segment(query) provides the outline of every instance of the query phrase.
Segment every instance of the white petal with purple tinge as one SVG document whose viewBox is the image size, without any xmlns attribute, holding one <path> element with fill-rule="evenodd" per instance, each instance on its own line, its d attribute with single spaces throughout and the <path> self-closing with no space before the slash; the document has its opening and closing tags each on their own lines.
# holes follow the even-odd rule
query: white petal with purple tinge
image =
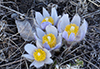
<svg viewBox="0 0 100 69">
<path fill-rule="evenodd" d="M 45 34 L 45 33 L 42 29 L 38 28 L 36 28 L 36 32 L 39 38 L 42 40 L 42 38 Z"/>
<path fill-rule="evenodd" d="M 57 43 L 55 47 L 53 48 L 52 49 L 52 50 L 60 48 L 60 47 L 62 43 L 62 36 L 60 32 L 57 38 Z"/>
<path fill-rule="evenodd" d="M 36 21 L 34 18 L 34 24 L 36 27 L 40 27 L 40 26 Z"/>
<path fill-rule="evenodd" d="M 59 33 L 62 33 L 63 31 L 61 28 L 61 21 L 60 19 L 57 25 L 57 26 Z"/>
<path fill-rule="evenodd" d="M 82 34 L 80 29 L 78 32 L 78 34 L 75 39 L 74 41 L 78 41 L 76 42 L 80 41 Z"/>
<path fill-rule="evenodd" d="M 50 17 L 50 15 L 47 10 L 43 7 L 43 13 L 44 19 L 46 17 Z"/>
<path fill-rule="evenodd" d="M 31 55 L 33 55 L 33 53 L 35 50 L 36 48 L 37 50 L 36 46 L 35 46 L 32 44 L 26 44 L 24 48 L 26 52 L 30 54 Z"/>
<path fill-rule="evenodd" d="M 46 43 L 45 44 L 44 42 L 43 47 L 49 50 L 51 49 L 49 45 Z"/>
<path fill-rule="evenodd" d="M 55 35 L 56 38 L 58 34 L 57 28 L 56 30 L 56 27 L 49 25 L 46 27 L 46 30 L 47 34 L 51 33 Z"/>
<path fill-rule="evenodd" d="M 65 30 L 62 34 L 62 36 L 67 42 L 68 38 L 68 34 Z"/>
<path fill-rule="evenodd" d="M 81 19 L 79 15 L 77 14 L 75 14 L 71 22 L 73 24 L 77 24 L 75 25 L 80 26 Z"/>
<path fill-rule="evenodd" d="M 61 44 L 61 42 L 58 43 L 58 45 L 57 43 L 55 47 L 50 50 L 52 50 L 60 48 Z"/>
<path fill-rule="evenodd" d="M 59 24 L 58 27 L 60 27 L 61 30 L 64 31 L 65 27 L 70 24 L 69 18 L 68 14 L 64 14 L 59 21 L 60 26 Z"/>
<path fill-rule="evenodd" d="M 71 33 L 68 39 L 68 41 L 74 41 L 75 38 L 75 34 L 73 33 Z"/>
<path fill-rule="evenodd" d="M 38 48 L 42 48 L 42 41 L 38 40 L 36 40 L 36 45 Z"/>
<path fill-rule="evenodd" d="M 84 30 L 85 35 L 87 31 L 87 28 L 88 28 L 88 24 L 84 18 L 82 26 L 80 28 L 82 28 L 81 30 Z M 83 29 L 83 28 L 85 28 Z"/>
<path fill-rule="evenodd" d="M 30 60 L 34 60 L 34 57 L 28 54 L 23 54 L 22 57 L 26 57 L 25 58 Z"/>
<path fill-rule="evenodd" d="M 41 24 L 41 28 L 44 29 L 47 27 L 45 26 L 51 25 L 53 25 L 49 22 L 44 22 Z"/>
<path fill-rule="evenodd" d="M 39 68 L 44 65 L 44 62 L 39 62 L 34 60 L 31 64 L 30 67 L 34 65 L 36 68 Z"/>
<path fill-rule="evenodd" d="M 35 32 L 34 34 L 33 32 L 35 40 L 42 40 L 38 38 Z"/>
<path fill-rule="evenodd" d="M 44 62 L 47 64 L 49 64 L 53 63 L 53 60 L 50 58 L 46 58 Z"/>
<path fill-rule="evenodd" d="M 49 50 L 48 50 L 44 48 L 43 50 L 47 53 L 46 54 L 47 58 L 50 58 L 52 56 Z"/>
<path fill-rule="evenodd" d="M 62 33 L 59 33 L 58 37 L 57 35 L 57 44 L 60 42 L 62 42 Z"/>
<path fill-rule="evenodd" d="M 82 40 L 84 38 L 87 31 L 88 24 L 84 18 L 83 23 L 80 28 L 79 30 L 80 32 L 79 36 L 80 34 L 80 39 L 78 40 Z"/>
<path fill-rule="evenodd" d="M 51 18 L 52 17 L 54 21 L 54 25 L 56 25 L 58 18 L 58 17 L 57 13 L 56 8 L 52 8 L 51 14 Z"/>
<path fill-rule="evenodd" d="M 43 19 L 43 17 L 41 13 L 39 12 L 34 13 L 36 14 L 36 20 L 38 24 L 39 25 L 40 25 Z"/>
</svg>

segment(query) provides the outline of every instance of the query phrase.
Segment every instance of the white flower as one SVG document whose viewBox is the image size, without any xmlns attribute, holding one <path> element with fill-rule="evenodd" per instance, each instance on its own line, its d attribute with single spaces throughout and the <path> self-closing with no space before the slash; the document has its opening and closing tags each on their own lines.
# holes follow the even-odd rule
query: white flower
<svg viewBox="0 0 100 69">
<path fill-rule="evenodd" d="M 38 44 L 37 43 L 36 41 L 37 47 L 32 44 L 26 44 L 24 48 L 25 50 L 28 54 L 23 54 L 22 57 L 24 57 L 28 60 L 33 62 L 31 63 L 30 67 L 34 65 L 36 68 L 39 68 L 45 64 L 49 64 L 53 63 L 53 60 L 49 57 L 51 57 L 51 54 L 47 49 L 43 48 Z"/>
<path fill-rule="evenodd" d="M 51 25 L 48 25 L 46 28 L 46 33 L 41 29 L 40 28 L 36 28 L 36 34 L 34 34 L 35 37 L 39 44 L 45 48 L 49 50 L 52 50 L 57 49 L 61 46 L 62 40 L 61 33 L 58 33 L 58 30 L 56 29 L 57 28 Z"/>
<path fill-rule="evenodd" d="M 56 9 L 54 8 L 51 9 L 51 17 L 50 15 L 46 9 L 44 7 L 43 10 L 43 15 L 39 12 L 37 12 L 35 13 L 36 23 L 35 22 L 36 26 L 43 28 L 41 29 L 45 29 L 47 25 L 55 25 L 53 26 L 57 25 L 57 24 L 59 17 L 58 17 Z"/>
<path fill-rule="evenodd" d="M 87 23 L 85 19 L 84 18 L 83 23 L 80 27 L 81 19 L 80 17 L 77 13 L 73 18 L 71 22 L 70 22 L 68 14 L 64 14 L 59 21 L 58 26 L 59 33 L 60 31 L 62 34 L 62 36 L 66 41 L 71 42 L 76 41 L 77 42 L 83 39 L 84 38 L 87 31 L 88 24 Z"/>
</svg>

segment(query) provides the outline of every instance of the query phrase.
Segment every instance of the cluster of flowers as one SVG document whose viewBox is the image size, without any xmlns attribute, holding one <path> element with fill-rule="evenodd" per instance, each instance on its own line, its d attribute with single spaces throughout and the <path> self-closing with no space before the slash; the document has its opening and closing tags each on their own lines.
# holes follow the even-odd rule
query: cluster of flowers
<svg viewBox="0 0 100 69">
<path fill-rule="evenodd" d="M 22 56 L 26 58 L 27 59 L 32 62 L 30 66 L 34 66 L 33 65 L 37 68 L 38 68 L 44 65 L 45 64 L 49 64 L 53 63 L 53 61 L 50 57 L 52 56 L 50 52 L 50 51 L 60 48 L 63 42 L 61 41 L 64 40 L 68 43 L 70 44 L 74 42 L 78 42 L 82 40 L 84 38 L 87 31 L 88 24 L 87 23 L 85 19 L 84 18 L 83 23 L 80 27 L 81 20 L 80 16 L 77 14 L 75 14 L 70 23 L 70 19 L 68 14 L 63 14 L 62 17 L 59 17 L 57 14 L 57 12 L 55 8 L 52 8 L 51 11 L 51 16 L 45 8 L 43 8 L 43 16 L 40 12 L 36 12 L 35 14 L 35 18 L 36 22 L 35 21 L 36 29 L 36 33 L 34 33 L 34 35 L 36 42 L 36 46 L 32 44 L 26 44 L 24 48 L 25 50 L 28 54 L 23 54 Z"/>
</svg>

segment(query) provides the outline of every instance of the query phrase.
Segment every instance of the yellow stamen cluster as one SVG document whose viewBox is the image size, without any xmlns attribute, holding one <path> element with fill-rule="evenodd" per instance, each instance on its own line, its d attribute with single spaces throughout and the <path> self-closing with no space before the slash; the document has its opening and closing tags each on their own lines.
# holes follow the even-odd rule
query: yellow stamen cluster
<svg viewBox="0 0 100 69">
<path fill-rule="evenodd" d="M 51 48 L 55 46 L 56 44 L 56 38 L 54 34 L 50 33 L 48 34 L 43 36 L 42 39 L 42 41 L 43 45 L 46 41 L 50 47 Z"/>
<path fill-rule="evenodd" d="M 66 26 L 65 30 L 68 34 L 68 38 L 72 32 L 73 34 L 74 32 L 75 36 L 76 36 L 78 32 L 79 28 L 76 24 L 70 24 Z"/>
<path fill-rule="evenodd" d="M 35 50 L 35 52 L 33 54 L 35 60 L 38 61 L 42 61 L 46 59 L 46 55 L 45 51 L 42 50 L 42 49 L 39 49 Z"/>
<path fill-rule="evenodd" d="M 52 17 L 46 17 L 46 19 L 45 17 L 41 23 L 45 22 L 49 22 L 53 25 L 54 25 L 54 21 Z"/>
</svg>

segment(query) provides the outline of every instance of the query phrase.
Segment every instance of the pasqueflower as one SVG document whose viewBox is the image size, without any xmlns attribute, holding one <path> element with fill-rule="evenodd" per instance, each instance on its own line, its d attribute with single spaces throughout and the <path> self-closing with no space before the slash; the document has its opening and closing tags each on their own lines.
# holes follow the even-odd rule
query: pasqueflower
<svg viewBox="0 0 100 69">
<path fill-rule="evenodd" d="M 23 54 L 22 57 L 24 57 L 28 60 L 32 62 L 30 66 L 30 67 L 34 65 L 36 68 L 39 68 L 45 64 L 49 64 L 53 63 L 53 60 L 49 57 L 51 57 L 51 53 L 46 49 L 42 47 L 37 43 L 39 42 L 36 42 L 37 47 L 32 44 L 26 44 L 24 48 L 25 50 L 28 54 Z"/>
<path fill-rule="evenodd" d="M 45 32 L 41 29 L 40 28 L 36 28 L 36 34 L 34 34 L 37 41 L 39 41 L 39 42 L 41 45 L 42 46 L 47 49 L 50 50 L 57 49 L 61 46 L 62 40 L 61 33 L 58 33 L 58 29 L 57 31 L 56 27 L 52 26 L 53 25 L 48 25 L 46 28 L 46 32 Z"/>
<path fill-rule="evenodd" d="M 70 22 L 68 14 L 64 14 L 59 21 L 58 26 L 59 33 L 60 31 L 62 34 L 62 36 L 66 41 L 71 42 L 76 41 L 77 42 L 83 39 L 84 38 L 87 31 L 88 24 L 87 23 L 85 19 L 84 18 L 83 23 L 80 27 L 81 20 L 80 16 L 77 14 L 75 15 L 71 21 L 72 22 Z"/>
<path fill-rule="evenodd" d="M 53 26 L 57 25 L 57 24 L 59 17 L 58 17 L 56 9 L 54 8 L 51 9 L 51 17 L 50 15 L 46 9 L 44 7 L 43 10 L 43 15 L 39 12 L 37 12 L 35 13 L 36 23 L 35 22 L 36 26 L 37 26 L 43 29 L 45 29 L 47 25 L 55 25 Z"/>
</svg>

